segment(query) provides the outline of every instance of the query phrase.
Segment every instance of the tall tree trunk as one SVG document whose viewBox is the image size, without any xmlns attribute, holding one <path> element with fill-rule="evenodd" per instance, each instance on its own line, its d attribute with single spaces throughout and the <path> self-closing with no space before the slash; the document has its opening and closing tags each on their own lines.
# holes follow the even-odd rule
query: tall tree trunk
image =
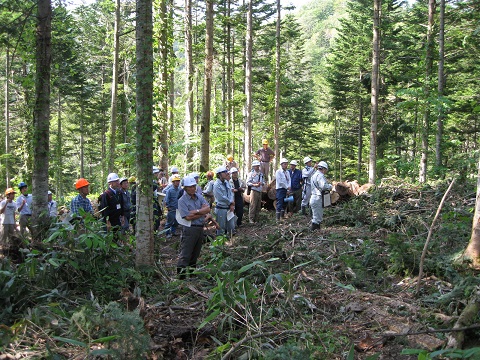
<svg viewBox="0 0 480 360">
<path fill-rule="evenodd" d="M 421 144 L 422 150 L 419 171 L 419 183 L 425 183 L 427 178 L 428 146 L 428 141 L 430 125 L 430 109 L 429 105 L 430 89 L 430 85 L 433 63 L 433 45 L 434 14 L 435 12 L 436 0 L 428 0 L 428 21 L 426 41 L 425 79 L 424 84 L 424 107 L 423 122 L 421 140 Z"/>
<path fill-rule="evenodd" d="M 362 164 L 363 142 L 363 131 L 364 121 L 363 110 L 364 112 L 363 102 L 362 98 L 359 98 L 359 102 L 358 109 L 359 112 L 358 117 L 359 121 L 358 136 L 358 145 L 357 166 L 357 173 L 358 179 L 360 179 L 362 175 Z"/>
<path fill-rule="evenodd" d="M 153 201 L 153 191 L 151 183 L 151 175 L 153 160 L 153 126 L 152 117 L 153 95 L 153 35 L 152 0 L 136 0 L 136 117 L 136 165 L 138 178 L 137 183 L 137 212 L 136 237 L 136 255 L 135 262 L 137 268 L 154 265 Z"/>
<path fill-rule="evenodd" d="M 169 98 L 169 47 L 168 43 L 169 31 L 168 11 L 167 0 L 160 0 L 160 12 L 159 16 L 160 20 L 160 27 L 159 50 L 161 59 L 159 69 L 159 86 L 160 100 L 158 106 L 160 107 L 159 112 L 160 129 L 158 138 L 159 146 L 160 166 L 162 167 L 167 165 L 168 152 L 166 153 L 169 132 L 168 129 L 168 111 L 170 99 Z"/>
<path fill-rule="evenodd" d="M 249 0 L 248 4 L 247 17 L 246 42 L 245 59 L 245 92 L 244 125 L 244 175 L 251 169 L 252 147 L 252 70 L 253 36 L 253 27 L 252 0 Z"/>
<path fill-rule="evenodd" d="M 472 230 L 470 241 L 465 251 L 464 256 L 468 259 L 472 261 L 472 266 L 476 268 L 480 268 L 480 158 L 479 156 L 478 164 L 477 187 L 476 197 L 475 210 L 473 221 Z"/>
<path fill-rule="evenodd" d="M 438 70 L 438 107 L 437 122 L 436 145 L 436 167 L 439 169 L 442 165 L 442 148 L 443 126 L 445 115 L 443 103 L 443 98 L 445 83 L 444 65 L 445 59 L 445 53 L 444 49 L 445 47 L 444 40 L 445 18 L 445 0 L 440 0 L 439 33 L 439 47 Z"/>
<path fill-rule="evenodd" d="M 85 142 L 84 137 L 85 132 L 84 115 L 84 111 L 85 107 L 84 102 L 85 100 L 81 99 L 80 118 L 80 177 L 83 178 L 85 177 L 85 171 L 84 146 Z M 104 145 L 104 142 L 102 142 L 102 145 Z M 103 175 L 101 179 L 104 179 Z"/>
<path fill-rule="evenodd" d="M 205 66 L 204 85 L 203 108 L 202 124 L 200 129 L 201 139 L 200 171 L 201 172 L 206 172 L 209 168 L 210 125 L 211 109 L 211 98 L 213 70 L 213 35 L 214 37 L 213 29 L 213 0 L 206 0 L 206 28 L 205 51 Z"/>
<path fill-rule="evenodd" d="M 108 170 L 108 172 L 114 172 L 114 166 L 116 142 L 117 116 L 117 98 L 118 86 L 119 52 L 120 28 L 120 0 L 115 0 L 115 13 L 114 36 L 114 52 L 112 74 L 111 103 L 110 131 L 109 136 Z"/>
<path fill-rule="evenodd" d="M 9 99 L 10 87 L 9 89 L 10 83 L 10 73 L 9 48 L 7 45 L 6 52 L 6 59 L 5 82 L 5 94 L 4 99 L 5 101 L 4 106 L 5 128 L 5 154 L 10 154 L 10 118 Z M 8 156 L 5 159 L 5 165 L 6 187 L 10 187 L 10 162 Z"/>
<path fill-rule="evenodd" d="M 32 234 L 34 241 L 40 241 L 44 230 L 46 230 L 45 225 L 48 224 L 47 202 L 49 159 L 49 132 L 50 110 L 50 89 L 51 67 L 51 27 L 52 11 L 51 0 L 39 0 L 38 4 L 36 38 L 36 80 L 34 117 L 33 154 L 34 159 L 33 166 L 32 189 L 33 187 L 32 216 L 32 222 L 34 230 Z"/>
<path fill-rule="evenodd" d="M 372 64 L 371 96 L 371 118 L 370 141 L 369 170 L 369 183 L 374 184 L 376 180 L 377 142 L 378 111 L 379 93 L 380 62 L 380 30 L 381 8 L 381 0 L 374 0 L 373 29 L 373 41 Z"/>
<path fill-rule="evenodd" d="M 186 77 L 185 86 L 186 95 L 184 129 L 184 140 L 186 144 L 186 162 L 190 164 L 193 160 L 193 155 L 192 138 L 194 127 L 194 94 L 193 90 L 194 78 L 193 54 L 192 39 L 192 0 L 185 0 L 185 17 L 184 21 L 185 43 L 185 73 Z"/>
<path fill-rule="evenodd" d="M 226 109 L 227 127 L 227 131 L 230 135 L 229 136 L 229 142 L 227 146 L 227 152 L 235 156 L 235 143 L 234 122 L 232 108 L 233 107 L 232 100 L 232 46 L 231 5 L 231 0 L 227 0 L 227 10 L 226 43 L 226 100 L 227 104 Z"/>
<path fill-rule="evenodd" d="M 274 148 L 275 153 L 274 164 L 274 170 L 279 166 L 280 151 L 279 146 L 280 110 L 280 80 L 281 76 L 280 71 L 281 71 L 280 66 L 281 57 L 280 46 L 280 38 L 281 16 L 281 7 L 280 0 L 277 0 L 277 10 L 276 33 L 276 51 L 275 74 L 275 100 L 274 139 L 275 143 Z"/>
<path fill-rule="evenodd" d="M 62 186 L 63 182 L 63 166 L 62 147 L 63 149 L 62 142 L 63 138 L 62 137 L 62 122 L 61 93 L 59 88 L 58 90 L 58 95 L 57 102 L 58 106 L 57 113 L 57 133 L 56 156 L 56 194 L 59 198 L 63 196 L 63 190 Z"/>
</svg>

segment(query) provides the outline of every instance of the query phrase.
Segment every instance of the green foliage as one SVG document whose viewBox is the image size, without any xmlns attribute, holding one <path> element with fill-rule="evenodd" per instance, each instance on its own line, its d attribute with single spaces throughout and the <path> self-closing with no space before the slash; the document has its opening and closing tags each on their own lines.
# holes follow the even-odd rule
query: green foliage
<svg viewBox="0 0 480 360">
<path fill-rule="evenodd" d="M 144 327 L 143 319 L 139 315 L 137 310 L 132 312 L 122 310 L 117 302 L 110 302 L 104 308 L 100 307 L 98 303 L 92 303 L 85 305 L 72 315 L 70 329 L 68 335 L 73 339 L 55 337 L 56 340 L 83 347 L 92 355 L 96 355 L 90 349 L 92 345 L 99 344 L 106 344 L 108 348 L 106 353 L 116 358 L 129 359 L 138 359 L 144 356 L 149 346 L 150 338 Z"/>
</svg>

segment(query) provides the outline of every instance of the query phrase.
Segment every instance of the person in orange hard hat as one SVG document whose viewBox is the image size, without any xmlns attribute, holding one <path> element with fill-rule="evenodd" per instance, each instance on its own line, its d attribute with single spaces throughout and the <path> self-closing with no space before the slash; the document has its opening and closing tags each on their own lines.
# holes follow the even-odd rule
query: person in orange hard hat
<svg viewBox="0 0 480 360">
<path fill-rule="evenodd" d="M 262 142 L 262 148 L 258 150 L 255 154 L 256 157 L 259 162 L 260 160 L 260 170 L 264 177 L 265 182 L 268 183 L 268 178 L 270 170 L 270 163 L 273 159 L 275 155 L 274 151 L 268 146 L 269 144 L 267 139 L 263 139 Z"/>
<path fill-rule="evenodd" d="M 224 166 L 229 170 L 233 168 L 237 168 L 238 170 L 238 165 L 236 161 L 234 159 L 233 155 L 229 154 L 226 159 Z"/>
<path fill-rule="evenodd" d="M 89 187 L 90 183 L 84 178 L 81 178 L 76 181 L 75 186 L 79 193 L 76 197 L 72 199 L 70 208 L 73 216 L 83 216 L 89 213 L 93 215 L 93 208 L 91 203 L 87 196 L 89 193 Z"/>
<path fill-rule="evenodd" d="M 16 203 L 13 200 L 15 196 L 15 192 L 13 188 L 7 188 L 5 192 L 5 198 L 0 204 L 1 223 L 3 227 L 3 230 L 0 243 L 2 250 L 5 254 L 8 254 L 11 247 L 18 246 L 19 245 L 14 243 L 16 229 L 15 214 L 17 207 Z"/>
</svg>

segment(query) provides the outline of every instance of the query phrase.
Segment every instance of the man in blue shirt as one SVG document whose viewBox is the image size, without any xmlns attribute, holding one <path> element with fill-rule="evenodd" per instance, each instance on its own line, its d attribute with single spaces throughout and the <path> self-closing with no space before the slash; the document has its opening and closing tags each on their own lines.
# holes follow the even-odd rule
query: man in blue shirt
<svg viewBox="0 0 480 360">
<path fill-rule="evenodd" d="M 75 186 L 79 193 L 76 197 L 72 199 L 70 207 L 71 212 L 74 217 L 86 216 L 87 213 L 93 215 L 93 209 L 90 200 L 86 197 L 89 193 L 89 182 L 83 178 L 79 178 L 76 183 Z"/>
<path fill-rule="evenodd" d="M 195 269 L 204 238 L 204 227 L 206 215 L 210 213 L 210 207 L 204 198 L 196 192 L 197 184 L 194 178 L 188 176 L 183 179 L 184 193 L 178 201 L 178 212 L 180 217 L 187 222 L 182 228 L 181 239 L 181 248 L 177 265 L 177 272 L 179 275 L 179 279 L 184 279 L 189 269 Z"/>
<path fill-rule="evenodd" d="M 294 200 L 288 204 L 288 208 L 289 212 L 294 213 L 298 212 L 300 209 L 302 197 L 302 188 L 303 182 L 302 175 L 302 171 L 296 168 L 298 164 L 296 160 L 292 160 L 290 163 L 290 168 L 288 171 L 290 175 L 291 183 L 291 195 L 293 195 Z"/>
<path fill-rule="evenodd" d="M 220 227 L 217 231 L 217 235 L 231 235 L 235 228 L 234 216 L 227 221 L 228 212 L 233 213 L 235 209 L 234 194 L 229 182 L 230 178 L 230 174 L 225 166 L 220 166 L 216 171 L 217 179 L 214 184 L 213 189 L 216 205 L 215 209 L 216 219 Z"/>
<path fill-rule="evenodd" d="M 180 189 L 179 185 L 181 180 L 179 175 L 176 174 L 171 177 L 172 185 L 169 189 L 166 194 L 165 200 L 165 205 L 168 211 L 167 216 L 165 227 L 166 231 L 166 237 L 171 238 L 172 236 L 176 236 L 176 229 L 178 225 L 176 218 L 176 211 L 178 207 L 178 201 L 179 197 Z"/>
</svg>

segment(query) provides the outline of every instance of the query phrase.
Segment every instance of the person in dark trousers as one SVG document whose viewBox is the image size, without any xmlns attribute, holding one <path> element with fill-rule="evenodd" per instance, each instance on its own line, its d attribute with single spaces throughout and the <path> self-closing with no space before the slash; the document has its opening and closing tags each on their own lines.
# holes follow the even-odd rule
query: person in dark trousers
<svg viewBox="0 0 480 360">
<path fill-rule="evenodd" d="M 129 190 L 128 191 L 129 183 L 127 178 L 121 178 L 119 182 L 120 184 L 119 190 L 122 197 L 124 210 L 123 212 L 124 216 L 124 221 L 122 227 L 122 233 L 126 233 L 129 231 L 130 227 L 130 219 L 132 211 L 132 205 L 131 194 Z"/>
<path fill-rule="evenodd" d="M 185 222 L 182 227 L 181 240 L 181 248 L 177 265 L 177 272 L 180 279 L 185 279 L 188 271 L 195 269 L 204 239 L 204 227 L 206 215 L 210 213 L 210 207 L 205 199 L 196 192 L 197 184 L 193 177 L 186 177 L 183 179 L 184 193 L 178 201 L 178 209 L 179 215 Z"/>
<path fill-rule="evenodd" d="M 178 226 L 178 223 L 176 219 L 176 212 L 178 208 L 178 200 L 180 196 L 180 177 L 177 173 L 171 177 L 172 183 L 172 187 L 167 191 L 165 199 L 165 205 L 168 211 L 167 216 L 165 227 L 166 231 L 166 237 L 171 238 L 172 236 L 176 236 L 176 230 Z"/>
<path fill-rule="evenodd" d="M 130 187 L 131 200 L 132 206 L 130 216 L 130 223 L 132 226 L 132 230 L 135 235 L 136 221 L 136 203 L 137 191 L 136 178 L 135 176 L 131 176 L 128 180 Z"/>
<path fill-rule="evenodd" d="M 301 206 L 302 196 L 302 188 L 303 182 L 302 175 L 302 171 L 296 168 L 298 164 L 296 160 L 292 160 L 290 163 L 290 168 L 288 171 L 290 175 L 291 183 L 291 195 L 293 195 L 293 202 L 288 203 L 287 209 L 291 213 L 295 213 L 299 211 Z"/>
<path fill-rule="evenodd" d="M 120 188 L 119 179 L 118 175 L 115 173 L 110 173 L 107 178 L 107 181 L 109 185 L 108 189 L 104 191 L 100 197 L 100 209 L 103 219 L 107 226 L 107 229 L 113 231 L 115 240 L 118 240 L 118 233 L 121 228 L 124 221 L 124 209 L 123 200 Z"/>
<path fill-rule="evenodd" d="M 246 188 L 245 182 L 238 177 L 238 168 L 233 167 L 229 170 L 231 175 L 230 183 L 232 190 L 234 194 L 234 199 L 235 207 L 234 212 L 237 217 L 237 227 L 240 227 L 242 224 L 244 209 L 244 204 L 243 195 Z"/>
<path fill-rule="evenodd" d="M 32 209 L 31 211 L 32 201 L 32 195 L 28 193 L 28 187 L 25 182 L 21 182 L 18 186 L 21 193 L 21 195 L 17 198 L 16 203 L 17 209 L 20 214 L 19 224 L 20 226 L 20 233 L 23 238 L 25 235 L 25 230 L 28 228 L 31 234 L 32 232 L 31 223 Z"/>
</svg>

